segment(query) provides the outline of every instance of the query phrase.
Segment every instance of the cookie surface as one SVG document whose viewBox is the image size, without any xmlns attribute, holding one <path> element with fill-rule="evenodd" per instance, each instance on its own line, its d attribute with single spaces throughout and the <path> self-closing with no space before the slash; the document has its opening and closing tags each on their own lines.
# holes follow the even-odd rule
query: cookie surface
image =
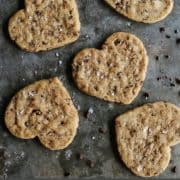
<svg viewBox="0 0 180 180">
<path fill-rule="evenodd" d="M 128 168 L 137 175 L 140 176 L 147 177 L 159 175 L 161 173 L 165 170 L 169 163 L 171 155 L 170 147 L 180 143 L 180 108 L 170 103 L 160 102 L 151 104 L 147 104 L 141 107 L 135 109 L 124 114 L 119 116 L 116 120 L 115 126 L 117 139 L 117 145 L 119 153 L 122 159 Z"/>
<path fill-rule="evenodd" d="M 168 16 L 171 12 L 173 8 L 174 2 L 173 0 L 105 0 L 106 2 L 118 12 L 123 15 L 129 18 L 130 19 L 140 22 L 149 23 L 155 23 L 162 20 Z"/>
<path fill-rule="evenodd" d="M 66 147 L 72 142 L 76 134 L 77 129 L 79 120 L 77 111 L 74 106 L 70 96 L 65 88 L 58 78 L 53 78 L 51 79 L 38 81 L 26 87 L 18 92 L 12 99 L 9 105 L 6 110 L 5 117 L 5 123 L 10 132 L 15 136 L 21 138 L 26 139 L 30 139 L 38 137 L 42 144 L 46 147 L 52 150 L 64 149 Z"/>
<path fill-rule="evenodd" d="M 47 50 L 63 46 L 73 42 L 77 40 L 79 36 L 80 28 L 79 16 L 77 6 L 75 0 L 25 0 L 25 9 L 18 11 L 15 15 L 10 18 L 8 28 L 11 39 L 15 41 L 18 46 L 25 50 L 32 52 L 44 51 Z"/>
<path fill-rule="evenodd" d="M 108 101 L 127 104 L 131 103 L 135 98 L 138 94 L 141 88 L 146 75 L 148 60 L 147 53 L 142 42 L 135 36 L 131 34 L 122 32 L 118 32 L 110 36 L 103 45 L 102 50 L 93 49 L 85 49 L 78 53 L 74 59 L 73 64 L 73 76 L 76 83 L 79 89 L 88 94 Z"/>
</svg>

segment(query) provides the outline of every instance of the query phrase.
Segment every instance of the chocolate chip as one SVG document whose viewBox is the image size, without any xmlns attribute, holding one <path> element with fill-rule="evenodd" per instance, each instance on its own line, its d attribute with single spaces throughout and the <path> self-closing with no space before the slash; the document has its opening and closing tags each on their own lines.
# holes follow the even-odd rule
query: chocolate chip
<svg viewBox="0 0 180 180">
<path fill-rule="evenodd" d="M 43 113 L 39 110 L 35 109 L 31 112 L 34 113 L 37 115 L 41 115 Z"/>
<path fill-rule="evenodd" d="M 145 92 L 143 93 L 143 97 L 147 100 L 149 97 L 149 93 Z"/>
<path fill-rule="evenodd" d="M 89 160 L 88 159 L 87 164 L 90 168 L 94 168 L 96 163 L 95 161 Z"/>
<path fill-rule="evenodd" d="M 116 47 L 119 43 L 120 44 L 121 41 L 118 39 L 117 38 L 114 42 L 114 43 Z"/>
<path fill-rule="evenodd" d="M 176 166 L 175 166 L 171 168 L 171 172 L 176 173 Z"/>
<path fill-rule="evenodd" d="M 165 30 L 165 28 L 164 27 L 160 27 L 159 30 L 160 32 L 164 32 Z"/>
<path fill-rule="evenodd" d="M 175 78 L 176 84 L 179 84 L 180 86 L 180 79 L 179 78 Z"/>
<path fill-rule="evenodd" d="M 177 38 L 176 40 L 176 44 L 179 45 L 180 43 L 180 38 Z"/>
<path fill-rule="evenodd" d="M 103 128 L 99 128 L 99 133 L 105 134 L 107 131 L 107 129 Z"/>
</svg>

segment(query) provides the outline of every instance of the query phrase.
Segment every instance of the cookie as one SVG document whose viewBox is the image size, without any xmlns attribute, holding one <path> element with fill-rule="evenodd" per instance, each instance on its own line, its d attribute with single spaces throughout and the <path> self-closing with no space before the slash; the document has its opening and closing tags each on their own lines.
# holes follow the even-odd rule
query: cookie
<svg viewBox="0 0 180 180">
<path fill-rule="evenodd" d="M 171 12 L 173 8 L 174 2 L 173 0 L 104 0 L 119 13 L 129 18 L 130 19 L 140 22 L 149 23 L 155 23 L 160 21 L 166 18 Z"/>
<path fill-rule="evenodd" d="M 123 32 L 117 32 L 110 36 L 106 41 L 103 46 L 101 50 L 90 48 L 92 49 L 85 49 L 78 53 L 74 59 L 73 64 L 73 77 L 75 82 L 80 90 L 90 95 L 103 99 L 107 101 L 120 103 L 129 104 L 133 101 L 138 94 L 141 88 L 146 75 L 147 68 L 148 64 L 148 58 L 146 50 L 142 42 L 135 36 L 131 34 Z"/>
<path fill-rule="evenodd" d="M 38 137 L 41 143 L 46 147 L 52 150 L 57 150 L 66 148 L 73 140 L 76 134 L 77 129 L 79 120 L 78 116 L 78 112 L 74 106 L 70 96 L 65 88 L 61 82 L 56 77 L 51 79 L 38 81 L 26 87 L 18 92 L 12 99 L 6 110 L 5 115 L 5 123 L 10 132 L 15 136 L 19 138 L 26 139 L 32 139 Z"/>
<path fill-rule="evenodd" d="M 15 15 L 10 18 L 8 27 L 10 36 L 13 41 L 15 41 L 18 46 L 26 51 L 35 52 L 48 50 L 64 46 L 77 40 L 79 36 L 80 28 L 79 16 L 77 6 L 75 0 L 25 0 L 25 9 L 18 11 Z"/>
<path fill-rule="evenodd" d="M 143 105 L 143 106 L 123 114 L 118 117 L 115 122 L 115 126 L 117 139 L 117 145 L 119 153 L 122 159 L 128 168 L 134 173 L 139 176 L 147 177 L 156 176 L 163 172 L 167 167 L 169 163 L 171 155 L 171 149 L 170 147 L 180 143 L 180 108 L 170 103 L 164 102 L 155 102 L 157 103 Z"/>
</svg>

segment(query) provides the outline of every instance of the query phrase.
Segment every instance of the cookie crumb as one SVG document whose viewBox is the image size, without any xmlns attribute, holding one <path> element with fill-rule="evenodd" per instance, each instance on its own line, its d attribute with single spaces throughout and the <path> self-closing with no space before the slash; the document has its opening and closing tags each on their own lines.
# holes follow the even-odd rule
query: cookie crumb
<svg viewBox="0 0 180 180">
<path fill-rule="evenodd" d="M 160 27 L 159 30 L 161 33 L 164 32 L 165 32 L 165 28 L 164 27 Z"/>
<path fill-rule="evenodd" d="M 65 171 L 64 174 L 65 178 L 66 177 L 70 176 L 70 172 Z"/>
<path fill-rule="evenodd" d="M 83 153 L 79 153 L 78 152 L 77 157 L 79 160 L 84 160 L 85 158 L 84 154 Z"/>
<path fill-rule="evenodd" d="M 168 55 L 163 56 L 167 59 L 169 59 L 170 56 Z"/>
<path fill-rule="evenodd" d="M 95 161 L 89 160 L 88 159 L 87 164 L 90 168 L 94 168 L 96 163 Z"/>
<path fill-rule="evenodd" d="M 171 168 L 171 172 L 176 173 L 176 166 L 175 166 Z"/>
<path fill-rule="evenodd" d="M 180 85 L 180 79 L 179 78 L 175 78 L 176 84 Z"/>
<path fill-rule="evenodd" d="M 159 56 L 156 55 L 155 58 L 157 62 L 159 60 Z"/>
<path fill-rule="evenodd" d="M 166 38 L 169 39 L 172 37 L 170 35 L 166 35 Z"/>
<path fill-rule="evenodd" d="M 99 133 L 104 134 L 107 132 L 107 129 L 103 128 L 99 128 Z"/>
<path fill-rule="evenodd" d="M 179 45 L 180 43 L 180 38 L 177 38 L 176 40 L 176 44 Z"/>
</svg>

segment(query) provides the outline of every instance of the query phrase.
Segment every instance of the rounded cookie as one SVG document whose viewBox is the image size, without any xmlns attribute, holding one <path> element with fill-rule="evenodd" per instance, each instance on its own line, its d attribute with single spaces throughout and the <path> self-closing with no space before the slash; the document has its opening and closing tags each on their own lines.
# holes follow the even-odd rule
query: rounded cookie
<svg viewBox="0 0 180 180">
<path fill-rule="evenodd" d="M 149 23 L 155 23 L 164 19 L 170 14 L 173 8 L 174 2 L 173 0 L 105 0 L 106 2 L 118 12 L 123 15 L 129 18 L 130 19 L 140 22 Z"/>
<path fill-rule="evenodd" d="M 170 147 L 180 143 L 180 108 L 170 103 L 164 102 L 156 102 L 156 103 L 144 105 L 117 117 L 115 124 L 117 144 L 118 150 L 121 157 L 124 162 L 129 169 L 134 173 L 139 176 L 148 177 L 152 176 L 156 176 L 163 172 L 167 167 L 169 163 L 171 155 L 171 151 Z"/>
<path fill-rule="evenodd" d="M 11 17 L 9 21 L 9 27 L 8 25 L 9 32 L 11 39 L 15 41 L 17 45 L 23 49 L 28 51 L 33 52 L 43 51 L 55 48 L 60 47 L 73 42 L 77 40 L 79 36 L 80 28 L 80 24 L 78 10 L 75 0 L 32 0 L 25 0 L 25 9 L 20 10 Z"/>
<path fill-rule="evenodd" d="M 133 101 L 138 94 L 141 88 L 146 75 L 147 68 L 148 64 L 148 58 L 146 50 L 141 40 L 134 35 L 128 33 L 122 32 L 117 32 L 110 36 L 106 41 L 103 46 L 101 50 L 90 48 L 92 49 L 85 49 L 78 53 L 74 59 L 73 64 L 73 76 L 76 83 L 79 89 L 88 94 L 108 101 L 120 103 L 129 104 Z"/>
<path fill-rule="evenodd" d="M 52 150 L 56 150 L 63 149 L 69 145 L 73 140 L 76 134 L 79 120 L 77 111 L 72 101 L 70 96 L 65 88 L 58 78 L 53 78 L 51 79 L 38 81 L 24 88 L 17 93 L 12 99 L 6 110 L 5 115 L 5 123 L 10 132 L 15 136 L 21 138 L 26 139 L 30 139 L 38 137 L 42 144 L 46 147 Z"/>
</svg>

